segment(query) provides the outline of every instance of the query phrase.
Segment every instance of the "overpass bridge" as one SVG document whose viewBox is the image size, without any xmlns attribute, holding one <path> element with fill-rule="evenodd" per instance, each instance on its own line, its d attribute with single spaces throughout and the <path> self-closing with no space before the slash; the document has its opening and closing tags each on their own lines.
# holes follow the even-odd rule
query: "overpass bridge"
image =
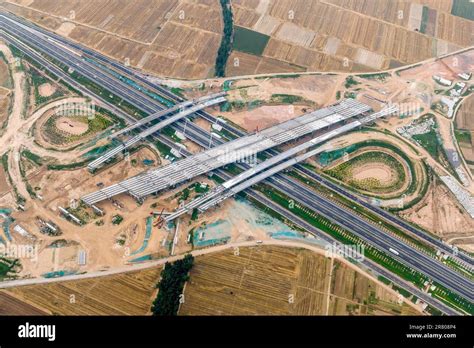
<svg viewBox="0 0 474 348">
<path fill-rule="evenodd" d="M 266 150 L 311 133 L 343 122 L 353 117 L 360 115 L 369 111 L 371 107 L 367 105 L 352 99 L 345 99 L 340 102 L 331 106 L 303 115 L 253 134 L 242 137 L 162 167 L 148 171 L 82 197 L 82 201 L 90 206 L 96 203 L 122 193 L 128 193 L 138 200 L 142 200 L 147 196 L 223 166 Z"/>
<path fill-rule="evenodd" d="M 110 138 L 115 138 L 123 134 L 130 132 L 135 129 L 146 125 L 151 122 L 164 116 L 168 115 L 177 111 L 184 111 L 185 108 L 192 105 L 197 105 L 203 102 L 221 97 L 223 97 L 228 93 L 224 92 L 220 92 L 190 100 L 186 100 L 173 106 L 173 107 L 159 111 L 141 119 L 125 128 L 114 133 L 110 135 Z"/>
<path fill-rule="evenodd" d="M 319 147 L 303 154 L 290 158 L 300 152 L 323 143 L 333 138 L 352 130 L 365 124 L 371 123 L 379 118 L 387 116 L 398 111 L 397 106 L 392 106 L 381 111 L 352 122 L 319 136 L 268 159 L 230 179 L 212 190 L 206 194 L 195 199 L 177 210 L 165 218 L 166 222 L 171 221 L 184 214 L 197 208 L 202 212 L 226 199 L 275 174 L 307 159 L 325 150 L 325 147 Z"/>
<path fill-rule="evenodd" d="M 224 97 L 220 96 L 219 97 L 201 102 L 170 117 L 144 130 L 135 136 L 122 143 L 104 154 L 95 160 L 88 164 L 88 170 L 93 171 L 123 151 L 136 144 L 140 141 L 171 124 L 184 118 L 187 116 L 192 114 L 207 107 L 221 103 L 226 100 Z M 158 117 L 162 116 L 163 112 L 161 111 L 145 118 L 146 122 L 142 121 L 138 121 L 139 125 L 135 124 L 127 128 L 131 130 L 150 122 Z"/>
</svg>

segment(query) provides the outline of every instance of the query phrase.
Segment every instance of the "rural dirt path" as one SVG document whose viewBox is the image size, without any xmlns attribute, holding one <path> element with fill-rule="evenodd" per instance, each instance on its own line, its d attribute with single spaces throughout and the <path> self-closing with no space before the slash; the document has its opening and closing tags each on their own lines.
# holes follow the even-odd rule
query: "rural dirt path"
<svg viewBox="0 0 474 348">
<path fill-rule="evenodd" d="M 15 59 L 10 50 L 5 44 L 0 44 L 0 50 L 5 56 L 12 70 L 13 78 L 13 86 L 14 92 L 13 105 L 8 119 L 8 123 L 5 131 L 0 138 L 0 155 L 1 155 L 10 149 L 18 141 L 17 136 L 25 121 L 23 118 L 23 112 L 25 93 L 24 92 L 25 77 L 24 72 L 16 69 L 15 66 Z"/>
<path fill-rule="evenodd" d="M 35 123 L 45 112 L 62 104 L 67 103 L 77 103 L 86 102 L 86 99 L 82 97 L 68 97 L 50 103 L 38 109 L 30 116 L 21 129 L 22 137 L 21 144 L 34 153 L 42 157 L 52 157 L 56 159 L 71 162 L 71 159 L 79 156 L 83 153 L 88 151 L 88 149 L 80 151 L 76 150 L 68 151 L 59 151 L 49 150 L 39 145 L 34 141 L 34 137 L 28 135 Z M 0 138 L 0 146 L 2 140 Z"/>
<path fill-rule="evenodd" d="M 20 169 L 20 157 L 23 146 L 42 156 L 47 156 L 67 160 L 71 158 L 70 153 L 47 150 L 35 144 L 32 138 L 29 134 L 31 128 L 39 117 L 47 110 L 60 104 L 65 102 L 84 101 L 84 98 L 74 97 L 56 101 L 45 106 L 37 110 L 29 118 L 24 118 L 25 109 L 25 75 L 23 71 L 15 68 L 16 61 L 9 47 L 4 44 L 0 44 L 0 50 L 5 56 L 13 72 L 13 87 L 14 93 L 12 110 L 9 116 L 8 123 L 5 131 L 0 137 L 0 156 L 9 151 L 8 169 L 14 185 L 20 194 L 25 198 L 29 196 L 25 183 L 23 180 Z"/>
<path fill-rule="evenodd" d="M 329 313 L 330 304 L 331 292 L 331 280 L 333 276 L 334 264 L 334 258 L 331 258 L 330 270 L 329 277 L 328 286 L 326 294 L 327 294 L 326 301 L 326 307 L 325 312 L 327 316 Z"/>
<path fill-rule="evenodd" d="M 21 130 L 24 125 L 27 121 L 23 118 L 25 103 L 25 75 L 23 71 L 15 68 L 15 59 L 10 50 L 6 45 L 2 44 L 0 46 L 0 50 L 5 56 L 13 72 L 13 84 L 14 92 L 13 105 L 6 130 L 0 138 L 0 155 L 2 155 L 6 152 L 9 152 L 8 165 L 8 170 L 11 176 L 14 185 L 17 189 L 20 195 L 26 197 L 29 195 L 21 176 L 19 164 L 20 149 L 23 138 Z"/>
</svg>

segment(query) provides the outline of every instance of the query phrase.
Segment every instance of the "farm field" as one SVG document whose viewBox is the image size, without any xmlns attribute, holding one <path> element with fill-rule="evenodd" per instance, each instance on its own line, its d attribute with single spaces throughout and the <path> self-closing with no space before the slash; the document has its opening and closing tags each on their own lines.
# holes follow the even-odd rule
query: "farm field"
<svg viewBox="0 0 474 348">
<path fill-rule="evenodd" d="M 469 33 L 474 30 L 473 22 L 451 14 L 451 10 L 459 12 L 450 1 L 394 1 L 388 0 L 374 1 L 366 0 L 288 1 L 260 1 L 238 0 L 233 2 L 235 25 L 270 36 L 270 40 L 254 67 L 254 73 L 258 73 L 259 61 L 268 58 L 290 64 L 294 71 L 362 71 L 385 69 L 415 62 L 446 53 L 471 45 L 473 41 Z M 228 67 L 228 74 L 237 74 L 236 68 Z M 245 68 L 248 64 L 244 63 L 241 75 L 248 72 Z"/>
<path fill-rule="evenodd" d="M 10 71 L 3 54 L 1 54 L 0 57 L 0 132 L 3 127 L 8 117 L 8 112 L 10 105 L 11 101 L 10 100 L 11 96 L 12 80 L 10 73 Z"/>
<path fill-rule="evenodd" d="M 213 74 L 215 60 L 221 39 L 222 25 L 221 8 L 218 0 L 201 1 L 197 2 L 188 0 L 143 0 L 128 2 L 125 6 L 122 1 L 110 0 L 100 0 L 92 2 L 75 0 L 71 1 L 39 0 L 29 1 L 15 0 L 3 3 L 3 7 L 12 12 L 56 32 L 86 45 L 122 62 L 128 62 L 132 65 L 156 75 L 184 78 L 204 78 Z"/>
<path fill-rule="evenodd" d="M 392 314 L 418 314 L 417 310 L 407 304 L 398 305 L 396 293 L 339 261 L 312 252 L 307 250 L 274 246 L 240 248 L 238 252 L 231 250 L 197 257 L 184 291 L 185 301 L 179 310 L 179 315 L 317 315 L 336 314 L 340 315 L 355 314 L 373 314 L 377 313 Z"/>
<path fill-rule="evenodd" d="M 11 96 L 10 91 L 2 88 L 0 88 L 0 131 L 4 126 L 8 118 L 8 111 L 10 107 L 11 103 L 10 98 Z"/>
<path fill-rule="evenodd" d="M 233 51 L 227 65 L 226 74 L 230 76 L 252 74 L 309 71 L 332 71 L 355 72 L 380 70 L 412 63 L 472 45 L 473 21 L 465 18 L 471 16 L 471 11 L 465 10 L 467 0 L 443 1 L 436 0 L 422 1 L 316 0 L 309 2 L 302 0 L 234 0 L 232 4 L 235 38 Z M 151 4 L 145 0 L 131 2 L 124 6 L 118 0 L 101 0 L 90 2 L 76 0 L 59 3 L 53 0 L 7 0 L 2 5 L 6 9 L 121 61 L 155 75 L 174 78 L 199 79 L 213 76 L 215 63 L 222 36 L 222 11 L 218 0 L 153 0 Z M 239 66 L 234 65 L 235 58 L 239 58 Z"/>
<path fill-rule="evenodd" d="M 248 53 L 253 54 L 258 56 L 262 54 L 269 40 L 269 36 L 241 27 L 235 27 L 234 32 L 234 50 Z"/>
<path fill-rule="evenodd" d="M 4 194 L 5 193 L 10 190 L 10 188 L 8 182 L 7 176 L 4 169 L 2 165 L 0 165 L 0 195 Z"/>
<path fill-rule="evenodd" d="M 0 311 L 0 315 L 44 315 L 48 314 L 40 309 L 23 301 L 17 299 L 4 291 L 0 291 L 0 304 L 1 302 Z"/>
<path fill-rule="evenodd" d="M 461 107 L 460 107 L 456 116 L 455 125 L 456 133 L 460 132 L 465 135 L 462 138 L 458 137 L 458 143 L 468 166 L 473 174 L 474 172 L 474 146 L 473 142 L 474 136 L 474 115 L 472 111 L 474 108 L 474 96 L 469 96 L 464 102 Z"/>
<path fill-rule="evenodd" d="M 474 20 L 474 9 L 470 0 L 453 0 L 452 8 L 451 13 L 454 15 L 462 17 L 467 19 Z"/>
<path fill-rule="evenodd" d="M 53 315 L 146 315 L 150 309 L 150 305 L 155 295 L 155 287 L 161 271 L 160 266 L 149 269 L 109 276 L 96 278 L 19 287 L 6 290 L 7 294 L 12 294 L 18 298 L 39 306 L 47 310 Z"/>
<path fill-rule="evenodd" d="M 11 89 L 12 85 L 12 84 L 9 67 L 8 66 L 3 55 L 4 54 L 0 55 L 0 86 L 6 89 Z"/>
</svg>

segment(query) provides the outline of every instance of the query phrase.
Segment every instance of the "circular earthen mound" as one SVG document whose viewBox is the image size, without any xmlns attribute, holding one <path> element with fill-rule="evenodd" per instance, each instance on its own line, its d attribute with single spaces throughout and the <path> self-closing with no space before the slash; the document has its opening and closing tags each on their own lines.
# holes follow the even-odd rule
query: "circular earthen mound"
<svg viewBox="0 0 474 348">
<path fill-rule="evenodd" d="M 65 116 L 61 116 L 55 119 L 55 124 L 56 128 L 62 132 L 73 135 L 80 135 L 84 134 L 88 131 L 89 127 L 88 123 L 86 118 L 85 122 L 81 119 L 77 118 L 73 118 Z"/>
<path fill-rule="evenodd" d="M 41 146 L 48 148 L 54 148 L 60 150 L 64 150 L 71 149 L 80 144 L 84 143 L 111 127 L 115 123 L 109 116 L 94 110 L 80 109 L 66 108 L 62 105 L 66 105 L 83 102 L 77 98 L 69 101 L 68 99 L 55 101 L 39 110 L 42 114 L 35 123 L 35 141 Z"/>
<path fill-rule="evenodd" d="M 39 93 L 42 97 L 49 97 L 53 95 L 55 93 L 56 89 L 52 84 L 48 83 L 43 83 L 45 84 L 41 84 L 38 89 Z"/>
<path fill-rule="evenodd" d="M 347 161 L 342 160 L 326 169 L 326 173 L 357 190 L 370 195 L 374 194 L 382 197 L 397 196 L 403 194 L 410 184 L 411 180 L 410 170 L 406 162 L 399 156 L 391 151 L 384 149 L 377 150 L 373 148 L 369 150 L 356 151 Z"/>
<path fill-rule="evenodd" d="M 366 164 L 357 166 L 352 169 L 352 179 L 359 182 L 367 180 L 375 180 L 380 183 L 380 186 L 389 186 L 395 182 L 398 178 L 395 172 L 387 164 L 381 163 L 368 163 Z"/>
</svg>

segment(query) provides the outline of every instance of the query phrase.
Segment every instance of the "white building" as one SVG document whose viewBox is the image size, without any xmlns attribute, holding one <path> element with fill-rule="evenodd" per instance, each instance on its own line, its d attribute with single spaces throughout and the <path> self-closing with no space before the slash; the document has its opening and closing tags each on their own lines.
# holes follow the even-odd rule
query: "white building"
<svg viewBox="0 0 474 348">
<path fill-rule="evenodd" d="M 179 151 L 173 148 L 174 149 L 171 149 L 170 153 L 177 158 L 181 158 L 182 156 L 179 152 Z"/>
<path fill-rule="evenodd" d="M 453 96 L 457 97 L 461 96 L 465 89 L 466 85 L 466 83 L 462 82 L 457 82 L 450 91 L 451 96 Z"/>
<path fill-rule="evenodd" d="M 449 86 L 448 87 L 452 85 L 452 81 L 436 75 L 433 75 L 433 79 L 438 83 L 445 86 Z"/>
<path fill-rule="evenodd" d="M 180 131 L 176 131 L 175 134 L 175 136 L 182 140 L 186 140 L 186 136 L 181 132 Z"/>
<path fill-rule="evenodd" d="M 462 79 L 467 81 L 468 79 L 469 81 L 472 76 L 472 73 L 459 73 L 458 76 L 459 77 Z"/>
<path fill-rule="evenodd" d="M 221 125 L 217 124 L 213 123 L 215 124 L 212 124 L 212 128 L 217 131 L 221 131 L 223 127 Z"/>
<path fill-rule="evenodd" d="M 441 103 L 445 104 L 448 108 L 447 116 L 450 118 L 452 118 L 454 114 L 454 108 L 456 103 L 458 102 L 459 98 L 451 98 L 444 96 L 441 99 Z"/>
<path fill-rule="evenodd" d="M 77 259 L 77 264 L 81 266 L 86 265 L 87 261 L 87 254 L 85 250 L 81 250 L 78 252 Z"/>
</svg>

